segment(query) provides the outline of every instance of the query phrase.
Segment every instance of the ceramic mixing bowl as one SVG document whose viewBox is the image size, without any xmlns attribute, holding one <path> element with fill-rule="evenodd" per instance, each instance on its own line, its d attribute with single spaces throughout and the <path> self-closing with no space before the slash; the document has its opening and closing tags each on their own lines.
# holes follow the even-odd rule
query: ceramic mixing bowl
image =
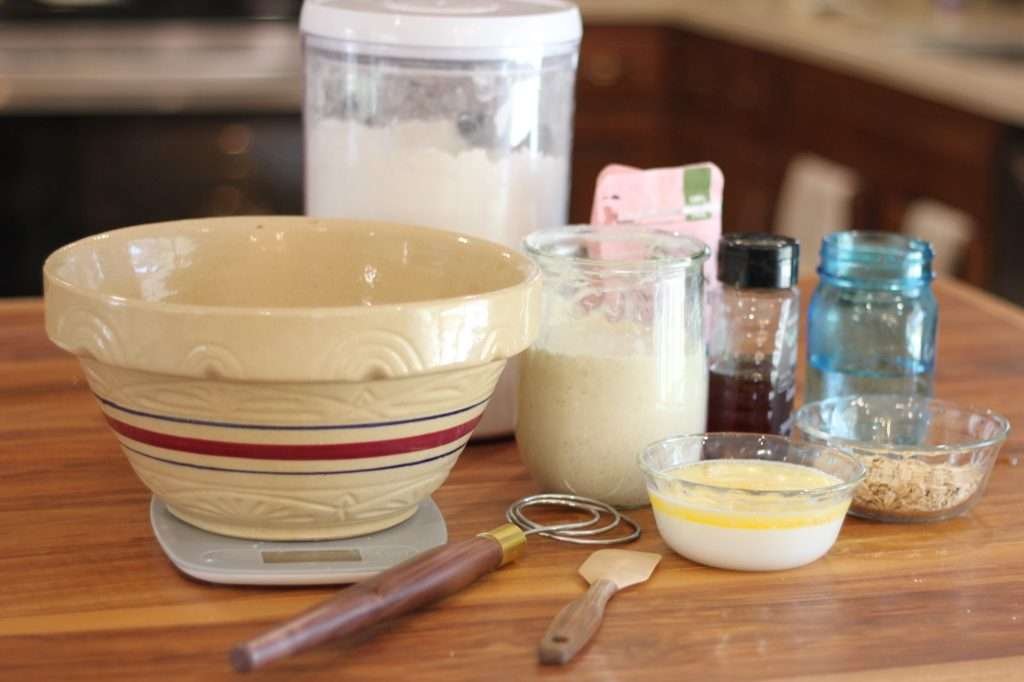
<svg viewBox="0 0 1024 682">
<path fill-rule="evenodd" d="M 483 412 L 507 358 L 525 349 L 537 334 L 540 275 L 528 259 L 499 245 L 449 232 L 390 224 L 291 217 L 237 217 L 160 223 L 117 230 L 75 242 L 51 254 L 44 266 L 47 333 L 56 344 L 79 357 L 90 387 L 137 474 L 176 516 L 198 527 L 226 535 L 263 539 L 319 539 L 355 536 L 394 526 L 413 514 L 418 504 L 443 483 Z"/>
</svg>

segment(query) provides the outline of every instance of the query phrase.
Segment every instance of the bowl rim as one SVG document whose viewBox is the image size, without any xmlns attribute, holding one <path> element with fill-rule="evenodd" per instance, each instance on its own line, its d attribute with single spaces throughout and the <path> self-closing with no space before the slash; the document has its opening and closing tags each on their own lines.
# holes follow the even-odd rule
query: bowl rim
<svg viewBox="0 0 1024 682">
<path fill-rule="evenodd" d="M 514 249 L 489 240 L 453 231 L 430 227 L 385 221 L 339 218 L 322 218 L 298 215 L 246 215 L 242 216 L 222 216 L 163 221 L 116 228 L 82 238 L 64 245 L 49 254 L 44 261 L 42 269 L 45 285 L 59 287 L 71 294 L 109 306 L 170 314 L 178 313 L 236 317 L 243 316 L 304 317 L 312 314 L 319 317 L 368 315 L 385 311 L 398 312 L 410 307 L 429 307 L 468 303 L 509 293 L 539 281 L 541 274 L 539 267 L 529 258 Z M 517 260 L 525 277 L 510 286 L 459 296 L 415 300 L 375 305 L 315 306 L 294 307 L 222 305 L 154 301 L 105 293 L 77 285 L 58 275 L 55 271 L 69 253 L 80 251 L 93 243 L 128 233 L 173 226 L 201 228 L 205 225 L 234 224 L 244 220 L 285 223 L 300 222 L 310 226 L 318 223 L 371 225 L 387 229 L 396 228 L 412 228 L 482 244 L 507 257 Z"/>
<path fill-rule="evenodd" d="M 928 456 L 985 448 L 1000 444 L 1006 440 L 1011 430 L 1011 424 L 1006 417 L 990 409 L 960 405 L 948 400 L 916 395 L 888 394 L 855 394 L 857 395 L 838 396 L 804 404 L 794 413 L 793 420 L 794 429 L 839 448 L 869 448 L 877 454 L 895 458 L 906 458 Z M 894 399 L 919 401 L 928 405 L 954 409 L 967 414 L 989 418 L 997 423 L 999 431 L 995 436 L 952 444 L 939 444 L 930 446 L 898 445 L 879 443 L 828 435 L 825 431 L 812 426 L 808 427 L 803 423 L 807 414 L 826 405 L 837 405 L 865 399 Z"/>
<path fill-rule="evenodd" d="M 788 498 L 803 498 L 813 496 L 827 496 L 850 493 L 864 481 L 867 471 L 861 459 L 827 444 L 797 442 L 781 435 L 732 432 L 709 432 L 704 433 L 677 435 L 655 441 L 647 445 L 637 459 L 638 465 L 644 474 L 660 481 L 669 482 L 721 493 L 740 493 L 754 497 L 777 496 Z M 801 489 L 775 490 L 769 489 L 755 490 L 688 481 L 667 476 L 661 471 L 655 469 L 644 459 L 656 449 L 684 441 L 706 440 L 712 438 L 717 438 L 734 440 L 745 439 L 753 439 L 783 443 L 790 447 L 831 451 L 834 455 L 853 464 L 857 473 L 852 479 L 828 486 Z M 690 466 L 705 461 L 715 460 L 702 460 L 681 466 Z M 735 460 L 754 460 L 758 458 L 742 457 Z M 779 461 L 774 459 L 761 461 Z"/>
</svg>

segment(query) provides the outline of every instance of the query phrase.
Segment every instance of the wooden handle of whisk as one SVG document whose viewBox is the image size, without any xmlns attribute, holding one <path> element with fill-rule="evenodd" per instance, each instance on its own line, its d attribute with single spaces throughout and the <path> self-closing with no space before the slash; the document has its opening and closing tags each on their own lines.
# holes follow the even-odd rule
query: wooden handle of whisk
<svg viewBox="0 0 1024 682">
<path fill-rule="evenodd" d="M 375 624 L 419 608 L 459 591 L 479 578 L 518 557 L 525 543 L 525 535 L 516 525 L 507 524 L 469 539 L 430 550 L 360 583 L 350 586 L 328 600 L 253 639 L 235 646 L 230 653 L 231 664 L 239 672 L 249 671 L 331 639 L 343 638 Z"/>
</svg>

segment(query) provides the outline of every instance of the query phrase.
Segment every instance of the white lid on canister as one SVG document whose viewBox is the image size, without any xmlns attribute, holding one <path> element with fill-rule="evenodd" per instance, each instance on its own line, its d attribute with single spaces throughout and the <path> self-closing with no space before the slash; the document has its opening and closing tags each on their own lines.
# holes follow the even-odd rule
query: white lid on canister
<svg viewBox="0 0 1024 682">
<path fill-rule="evenodd" d="M 334 40 L 409 48 L 502 49 L 576 43 L 582 37 L 582 24 L 577 6 L 563 0 L 304 0 L 299 26 L 304 34 Z"/>
</svg>

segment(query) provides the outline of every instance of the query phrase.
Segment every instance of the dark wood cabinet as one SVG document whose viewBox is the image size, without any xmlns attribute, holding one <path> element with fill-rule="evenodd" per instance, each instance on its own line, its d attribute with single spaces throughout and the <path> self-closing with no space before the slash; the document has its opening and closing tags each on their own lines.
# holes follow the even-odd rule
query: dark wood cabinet
<svg viewBox="0 0 1024 682">
<path fill-rule="evenodd" d="M 671 104 L 672 90 L 664 85 L 672 79 L 676 35 L 673 30 L 659 27 L 622 27 L 593 29 L 587 26 L 581 48 L 577 81 L 570 222 L 584 223 L 589 221 L 595 180 L 601 169 L 612 162 L 647 168 L 679 164 L 678 146 L 673 140 L 676 125 Z"/>
<path fill-rule="evenodd" d="M 1012 276 L 1024 229 L 1011 206 L 1024 206 L 1023 131 L 865 80 L 691 30 L 651 25 L 586 25 L 579 62 L 570 215 L 572 222 L 588 222 L 596 176 L 610 162 L 648 168 L 711 160 L 721 167 L 726 178 L 723 224 L 726 231 L 759 231 L 772 228 L 785 171 L 795 156 L 810 152 L 853 169 L 860 178 L 862 191 L 855 201 L 856 228 L 898 230 L 908 205 L 919 197 L 936 199 L 968 213 L 978 227 L 961 274 L 969 281 L 1024 302 L 1024 277 Z M 302 212 L 302 130 L 299 112 L 257 115 L 240 112 L 211 114 L 19 116 L 0 117 L 0 156 L 5 162 L 0 184 L 0 219 L 16 261 L 0 274 L 0 296 L 40 293 L 40 264 L 47 253 L 67 241 L 111 227 L 175 218 L 227 213 L 276 212 Z M 806 257 L 814 258 L 817 245 L 804 245 Z"/>
<path fill-rule="evenodd" d="M 786 167 L 797 154 L 812 153 L 852 168 L 861 179 L 862 191 L 855 201 L 856 228 L 898 230 L 908 203 L 919 198 L 932 198 L 964 211 L 974 219 L 978 232 L 970 244 L 961 276 L 979 286 L 990 286 L 995 244 L 997 157 L 1007 127 L 995 122 L 845 74 L 686 30 L 658 27 L 587 26 L 581 50 L 571 217 L 575 222 L 588 220 L 596 174 L 606 163 L 619 162 L 644 168 L 712 160 L 722 168 L 726 181 L 723 227 L 728 231 L 770 230 Z"/>
<path fill-rule="evenodd" d="M 0 220 L 9 252 L 16 255 L 11 266 L 0 271 L 0 297 L 41 294 L 41 266 L 45 257 L 63 244 L 100 231 L 130 225 L 201 216 L 252 213 L 302 213 L 302 128 L 299 114 L 259 115 L 241 113 L 200 115 L 94 115 L 0 117 L 0 156 L 6 164 L 0 171 L 0 197 Z"/>
</svg>

